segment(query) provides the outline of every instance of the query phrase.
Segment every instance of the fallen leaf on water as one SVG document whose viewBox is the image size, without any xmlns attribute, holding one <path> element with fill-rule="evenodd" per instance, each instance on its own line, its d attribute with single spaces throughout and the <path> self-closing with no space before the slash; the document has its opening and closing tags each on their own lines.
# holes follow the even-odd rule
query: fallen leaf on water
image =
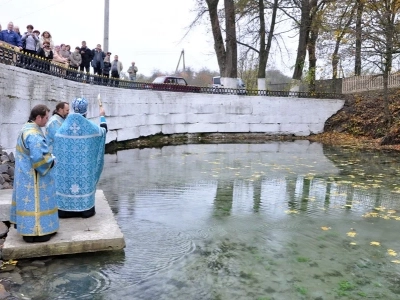
<svg viewBox="0 0 400 300">
<path fill-rule="evenodd" d="M 376 246 L 380 246 L 380 242 L 377 242 L 373 241 L 369 243 L 371 244 L 369 245 Z"/>
<path fill-rule="evenodd" d="M 356 245 L 358 244 L 354 242 L 350 242 L 350 245 Z"/>
<path fill-rule="evenodd" d="M 357 233 L 353 231 L 351 231 L 347 233 L 347 236 L 351 237 L 355 237 Z"/>
<path fill-rule="evenodd" d="M 397 254 L 394 250 L 390 249 L 387 250 L 389 255 L 394 256 L 398 255 Z"/>
<path fill-rule="evenodd" d="M 366 214 L 362 216 L 364 217 L 378 217 L 378 213 L 371 212 L 370 213 L 366 213 Z"/>
<path fill-rule="evenodd" d="M 374 210 L 380 211 L 384 211 L 385 209 L 385 207 L 381 207 L 383 206 L 379 207 L 375 207 Z"/>
<path fill-rule="evenodd" d="M 324 226 L 320 228 L 325 231 L 332 229 L 330 228 L 332 227 L 326 227 Z"/>
<path fill-rule="evenodd" d="M 286 210 L 285 213 L 290 214 L 296 214 L 299 212 L 296 210 Z"/>
<path fill-rule="evenodd" d="M 396 213 L 396 211 L 394 210 L 388 210 L 387 213 L 390 214 Z"/>
<path fill-rule="evenodd" d="M 395 263 L 400 264 L 400 260 L 394 260 L 390 262 Z"/>
</svg>

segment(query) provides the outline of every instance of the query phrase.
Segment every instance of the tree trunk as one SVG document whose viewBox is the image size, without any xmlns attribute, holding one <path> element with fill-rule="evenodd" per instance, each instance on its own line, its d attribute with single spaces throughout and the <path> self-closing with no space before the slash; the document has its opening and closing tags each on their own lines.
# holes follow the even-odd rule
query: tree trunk
<svg viewBox="0 0 400 300">
<path fill-rule="evenodd" d="M 345 34 L 348 28 L 349 28 L 353 21 L 355 11 L 357 7 L 357 5 L 353 5 L 352 9 L 348 18 L 348 20 L 341 30 L 341 34 L 337 36 L 335 43 L 335 47 L 332 56 L 332 79 L 337 79 L 338 77 L 338 67 L 340 59 L 339 52 L 339 48 Z M 345 18 L 345 14 L 347 13 L 347 9 L 343 16 L 342 14 L 341 19 Z"/>
<path fill-rule="evenodd" d="M 366 0 L 357 0 L 357 7 L 356 28 L 356 39 L 355 60 L 355 72 L 354 72 L 356 76 L 360 76 L 361 74 L 361 67 L 362 69 L 361 58 L 362 28 L 362 16 L 364 8 L 364 1 Z"/>
<path fill-rule="evenodd" d="M 388 81 L 391 71 L 392 67 L 393 55 L 393 45 L 395 28 L 394 27 L 394 18 L 392 15 L 392 21 L 388 22 L 387 29 L 385 33 L 386 41 L 387 41 L 386 46 L 386 50 L 384 56 L 385 61 L 384 62 L 383 82 L 384 94 L 384 108 L 385 118 L 389 126 L 390 126 L 392 122 L 392 118 L 389 107 L 389 100 Z"/>
<path fill-rule="evenodd" d="M 315 86 L 316 74 L 316 64 L 317 60 L 316 55 L 316 42 L 318 38 L 318 27 L 314 25 L 314 29 L 310 31 L 310 37 L 308 46 L 309 64 L 309 92 L 315 92 L 316 90 Z"/>
<path fill-rule="evenodd" d="M 265 18 L 264 11 L 265 7 L 264 4 L 264 0 L 258 0 L 259 4 L 258 7 L 259 11 L 260 27 L 259 31 L 260 39 L 259 57 L 258 78 L 258 90 L 265 90 L 266 86 L 265 81 L 266 74 L 267 58 L 265 43 L 266 32 L 265 25 Z M 262 79 L 264 79 L 264 84 L 262 84 Z M 260 85 L 261 82 L 261 87 Z"/>
<path fill-rule="evenodd" d="M 296 62 L 294 67 L 294 71 L 292 79 L 297 80 L 301 80 L 305 61 L 307 50 L 307 45 L 309 40 L 310 20 L 310 5 L 308 0 L 302 0 L 301 11 L 301 16 L 299 32 L 299 39 L 297 53 Z"/>
<path fill-rule="evenodd" d="M 259 61 L 258 78 L 258 86 L 259 90 L 263 89 L 264 90 L 266 89 L 265 84 L 266 69 L 268 61 L 270 51 L 272 43 L 272 39 L 274 35 L 274 31 L 275 27 L 279 0 L 274 0 L 271 19 L 270 28 L 268 35 L 267 43 L 265 45 L 265 38 L 266 34 L 265 27 L 265 21 L 264 10 L 265 8 L 263 0 L 259 0 L 259 6 L 260 28 L 260 51 L 259 53 L 260 57 Z M 259 85 L 263 82 L 263 86 Z"/>
<path fill-rule="evenodd" d="M 316 64 L 317 60 L 316 55 L 316 45 L 319 34 L 320 22 L 318 14 L 319 14 L 318 0 L 312 0 L 310 3 L 310 18 L 309 41 L 307 46 L 308 50 L 309 64 L 308 76 L 309 80 L 309 92 L 316 92 L 315 84 L 316 78 Z M 322 9 L 324 5 L 320 8 Z"/>
<path fill-rule="evenodd" d="M 230 78 L 237 78 L 237 54 L 236 31 L 236 26 L 234 0 L 224 0 L 225 12 L 226 39 L 226 55 L 225 72 L 221 74 L 225 77 Z M 232 88 L 236 88 L 236 86 Z"/>
<path fill-rule="evenodd" d="M 216 54 L 219 67 L 220 74 L 222 77 L 225 73 L 226 65 L 226 53 L 225 49 L 222 35 L 218 15 L 218 4 L 219 0 L 206 0 L 208 8 L 210 19 L 211 25 L 214 41 L 214 47 Z"/>
</svg>

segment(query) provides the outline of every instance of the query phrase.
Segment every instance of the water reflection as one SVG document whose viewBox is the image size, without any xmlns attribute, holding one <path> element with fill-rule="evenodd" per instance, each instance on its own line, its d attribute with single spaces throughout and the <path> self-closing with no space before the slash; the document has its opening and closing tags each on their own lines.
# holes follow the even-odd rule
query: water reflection
<svg viewBox="0 0 400 300">
<path fill-rule="evenodd" d="M 165 147 L 161 149 L 134 149 L 107 156 L 104 170 L 100 184 L 123 231 L 127 246 L 123 254 L 113 253 L 50 260 L 41 270 L 39 283 L 28 276 L 29 268 L 22 272 L 24 284 L 15 289 L 34 299 L 262 299 L 358 299 L 363 296 L 375 299 L 398 299 L 400 292 L 397 283 L 400 279 L 397 253 L 400 249 L 398 234 L 400 227 L 399 188 L 397 181 L 400 161 L 397 156 L 389 153 L 362 152 L 326 147 L 305 141 L 245 145 L 188 145 Z M 36 285 L 47 298 L 41 298 L 31 291 Z"/>
</svg>

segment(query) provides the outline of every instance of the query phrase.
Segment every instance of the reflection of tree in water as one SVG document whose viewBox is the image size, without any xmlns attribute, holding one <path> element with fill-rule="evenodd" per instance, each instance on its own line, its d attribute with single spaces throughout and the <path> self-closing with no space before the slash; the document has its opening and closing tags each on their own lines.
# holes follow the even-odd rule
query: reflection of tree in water
<svg viewBox="0 0 400 300">
<path fill-rule="evenodd" d="M 228 216 L 231 214 L 233 198 L 233 191 L 234 189 L 233 182 L 218 182 L 217 191 L 216 196 L 214 200 L 214 206 L 215 212 L 213 213 L 217 216 Z"/>
<path fill-rule="evenodd" d="M 368 150 L 370 151 L 361 151 L 354 149 L 343 148 L 330 146 L 324 146 L 324 154 L 329 159 L 340 169 L 340 177 L 335 177 L 333 181 L 343 184 L 344 182 L 350 188 L 352 195 L 349 195 L 353 198 L 358 194 L 365 194 L 367 190 L 369 195 L 374 198 L 374 205 L 382 205 L 382 201 L 392 197 L 387 194 L 391 192 L 398 192 L 397 184 L 400 173 L 400 162 L 398 153 L 386 151 L 388 152 Z"/>
<path fill-rule="evenodd" d="M 253 186 L 254 186 L 253 206 L 253 211 L 255 212 L 259 212 L 261 204 L 261 191 L 262 187 L 261 184 L 261 180 L 257 180 L 258 181 L 255 181 Z"/>
</svg>

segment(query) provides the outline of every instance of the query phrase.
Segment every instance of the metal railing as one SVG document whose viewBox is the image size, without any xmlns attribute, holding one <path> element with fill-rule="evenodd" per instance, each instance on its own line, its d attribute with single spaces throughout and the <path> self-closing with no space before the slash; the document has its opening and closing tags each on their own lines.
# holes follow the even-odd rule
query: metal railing
<svg viewBox="0 0 400 300">
<path fill-rule="evenodd" d="M 367 91 L 374 90 L 383 90 L 383 74 L 376 74 L 374 75 L 368 75 L 356 76 L 348 78 L 343 78 L 343 86 L 342 93 L 347 94 Z M 388 88 L 395 88 L 400 86 L 400 73 L 389 74 L 388 81 Z"/>
<path fill-rule="evenodd" d="M 242 89 L 222 88 L 191 86 L 186 86 L 174 84 L 158 84 L 143 82 L 135 82 L 127 80 L 96 75 L 79 71 L 75 69 L 68 67 L 68 65 L 52 61 L 33 55 L 28 54 L 18 49 L 3 43 L 3 45 L 0 44 L 0 63 L 14 66 L 37 72 L 46 74 L 77 82 L 95 85 L 106 86 L 128 89 L 165 91 L 184 92 L 210 94 L 238 95 L 245 96 L 265 96 L 286 97 L 309 98 L 334 99 L 343 98 L 342 94 L 331 93 L 311 92 L 276 91 L 262 90 L 250 90 Z"/>
</svg>

